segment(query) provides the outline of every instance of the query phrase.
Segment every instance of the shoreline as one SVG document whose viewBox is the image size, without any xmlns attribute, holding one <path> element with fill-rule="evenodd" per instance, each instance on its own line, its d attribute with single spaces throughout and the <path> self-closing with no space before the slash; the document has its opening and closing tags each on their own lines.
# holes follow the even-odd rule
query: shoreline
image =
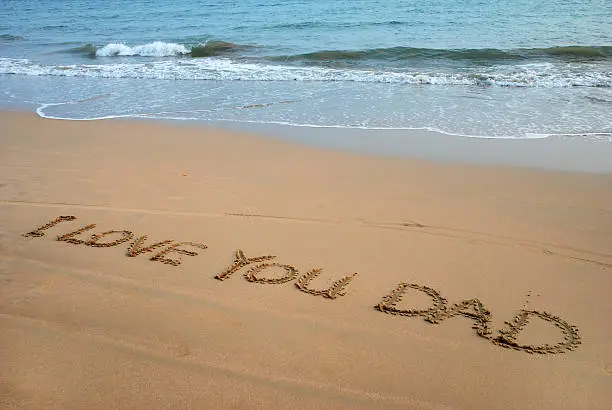
<svg viewBox="0 0 612 410">
<path fill-rule="evenodd" d="M 312 126 L 251 122 L 187 120 L 164 119 L 140 117 L 111 118 L 80 120 L 49 118 L 33 112 L 41 118 L 57 121 L 89 122 L 94 121 L 148 121 L 192 127 L 224 130 L 255 135 L 261 138 L 271 138 L 329 150 L 375 156 L 411 158 L 446 163 L 520 167 L 557 171 L 593 173 L 612 173 L 612 140 L 591 135 L 552 135 L 539 138 L 512 138 L 463 136 L 422 129 L 368 129 L 322 126 Z M 5 112 L 26 113 L 32 112 L 23 108 Z"/>
<path fill-rule="evenodd" d="M 83 122 L 42 119 L 32 113 L 0 112 L 4 133 L 0 153 L 0 320 L 4 331 L 0 339 L 0 407 L 7 408 L 80 407 L 95 408 L 156 407 L 273 408 L 483 408 L 606 408 L 611 399 L 612 331 L 609 322 L 612 263 L 612 174 L 554 171 L 513 166 L 470 165 L 395 156 L 382 156 L 307 145 L 294 134 L 295 142 L 257 128 L 247 133 L 192 124 L 125 120 Z M 516 346 L 497 340 L 503 329 Z M 403 300 L 392 299 L 393 290 L 406 291 Z M 321 129 L 306 135 L 326 140 Z M 462 301 L 473 301 L 458 310 L 451 306 Z M 521 324 L 506 329 L 514 317 Z"/>
<path fill-rule="evenodd" d="M 215 127 L 265 136 L 273 136 L 279 139 L 322 148 L 368 155 L 419 159 L 437 162 L 474 165 L 520 167 L 556 171 L 595 173 L 612 173 L 612 141 L 595 139 L 585 140 L 578 136 L 553 135 L 541 138 L 512 138 L 460 136 L 425 130 L 385 129 L 353 129 L 329 127 L 316 127 L 253 123 L 221 122 L 212 121 L 207 123 Z"/>
</svg>

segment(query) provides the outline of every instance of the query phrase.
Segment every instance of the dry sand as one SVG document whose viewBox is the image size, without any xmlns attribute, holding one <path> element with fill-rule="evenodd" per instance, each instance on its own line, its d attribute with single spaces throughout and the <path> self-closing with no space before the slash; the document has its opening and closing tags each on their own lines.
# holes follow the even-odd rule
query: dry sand
<svg viewBox="0 0 612 410">
<path fill-rule="evenodd" d="M 23 113 L 0 113 L 0 408 L 351 408 L 517 408 L 607 408 L 612 401 L 612 175 L 550 172 L 521 168 L 456 165 L 325 151 L 253 136 L 201 128 L 132 121 L 72 122 L 45 120 Z M 503 347 L 477 335 L 466 312 L 432 325 L 422 318 L 387 314 L 373 308 L 402 281 L 433 288 L 452 303 L 477 297 L 491 313 L 492 338 L 522 309 L 548 312 L 577 327 L 583 344 L 556 354 L 533 354 Z M 322 290 L 345 275 L 358 273 L 345 289 L 346 295 L 332 299 L 299 291 L 294 280 L 279 284 L 251 283 L 243 277 L 255 262 L 222 281 L 213 278 L 231 264 L 238 248 L 248 257 L 276 255 L 275 263 L 294 266 L 300 276 L 317 266 L 323 272 L 307 286 Z M 199 253 L 195 256 L 171 252 L 159 258 L 181 259 L 179 266 L 149 260 L 156 252 L 125 256 L 132 239 L 109 248 L 57 241 L 56 237 L 91 223 L 97 226 L 74 239 L 86 241 L 95 233 L 121 229 L 149 237 L 146 244 L 170 239 L 207 245 L 205 250 L 186 244 L 177 248 Z M 554 345 L 569 338 L 550 322 L 534 317 L 515 340 L 520 345 Z M 409 288 L 397 310 L 427 309 L 433 304 L 426 294 Z M 62 215 L 77 217 L 27 238 L 22 235 Z M 261 270 L 255 277 L 281 278 L 287 271 L 278 266 Z M 123 237 L 116 232 L 97 241 L 103 243 Z"/>
</svg>

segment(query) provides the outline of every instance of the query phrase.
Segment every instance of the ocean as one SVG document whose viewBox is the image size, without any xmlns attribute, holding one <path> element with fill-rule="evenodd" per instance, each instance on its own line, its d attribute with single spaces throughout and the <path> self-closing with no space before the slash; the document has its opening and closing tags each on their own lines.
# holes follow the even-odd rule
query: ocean
<svg viewBox="0 0 612 410">
<path fill-rule="evenodd" d="M 0 0 L 0 107 L 32 109 L 44 117 L 77 120 L 116 118 L 149 118 L 185 121 L 276 124 L 307 127 L 430 130 L 452 135 L 487 138 L 543 138 L 553 135 L 612 141 L 612 1 L 608 0 L 353 0 L 243 0 L 239 1 L 117 0 Z"/>
</svg>

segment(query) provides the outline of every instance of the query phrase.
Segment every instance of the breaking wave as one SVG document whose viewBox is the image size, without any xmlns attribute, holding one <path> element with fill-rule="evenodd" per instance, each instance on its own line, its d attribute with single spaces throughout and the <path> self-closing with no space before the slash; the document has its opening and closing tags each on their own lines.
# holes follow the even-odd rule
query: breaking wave
<svg viewBox="0 0 612 410">
<path fill-rule="evenodd" d="M 131 46 L 121 43 L 111 43 L 99 48 L 97 48 L 90 44 L 80 47 L 71 50 L 85 54 L 101 57 L 128 56 L 163 57 L 177 56 L 206 57 L 217 56 L 236 52 L 250 48 L 249 46 L 241 45 L 229 42 L 221 41 L 210 41 L 192 46 L 175 43 L 171 43 L 159 41 L 140 45 Z"/>
<path fill-rule="evenodd" d="M 318 66 L 298 66 L 234 61 L 226 58 L 185 59 L 174 59 L 151 62 L 131 62 L 104 64 L 45 65 L 25 59 L 0 58 L 0 74 L 11 74 L 37 76 L 50 76 L 112 78 L 139 78 L 169 80 L 215 80 L 238 81 L 302 81 L 411 84 L 496 86 L 505 87 L 546 87 L 551 88 L 580 86 L 585 87 L 612 87 L 612 72 L 604 70 L 576 71 L 570 65 L 534 64 L 488 67 L 478 67 L 468 70 L 448 72 L 374 70 L 329 68 Z"/>
<path fill-rule="evenodd" d="M 96 50 L 95 55 L 100 57 L 123 56 L 143 56 L 160 57 L 182 55 L 189 54 L 191 51 L 184 46 L 179 44 L 157 41 L 155 42 L 131 47 L 121 43 L 114 43 L 108 44 Z"/>
<path fill-rule="evenodd" d="M 378 48 L 359 50 L 319 50 L 311 52 L 286 55 L 268 55 L 261 58 L 268 61 L 277 62 L 337 63 L 370 61 L 383 63 L 387 62 L 392 63 L 418 61 L 434 64 L 438 61 L 445 61 L 482 65 L 507 64 L 550 61 L 573 62 L 612 62 L 612 46 L 581 46 L 575 45 L 544 48 L 525 48 L 505 50 L 501 49 L 441 49 L 402 47 Z M 121 43 L 112 43 L 99 47 L 89 44 L 65 51 L 74 52 L 100 57 L 128 56 L 163 57 L 181 56 L 202 57 L 222 56 L 229 54 L 241 56 L 240 52 L 253 50 L 252 46 L 223 41 L 208 41 L 197 44 L 186 44 L 156 41 L 151 43 L 131 46 Z"/>
</svg>

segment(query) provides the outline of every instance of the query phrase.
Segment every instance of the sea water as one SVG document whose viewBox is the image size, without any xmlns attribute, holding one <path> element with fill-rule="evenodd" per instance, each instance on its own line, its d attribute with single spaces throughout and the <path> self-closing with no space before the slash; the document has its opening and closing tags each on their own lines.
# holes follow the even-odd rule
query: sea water
<svg viewBox="0 0 612 410">
<path fill-rule="evenodd" d="M 0 0 L 0 107 L 30 107 L 45 117 L 79 120 L 134 117 L 213 122 L 263 123 L 302 126 L 374 129 L 426 129 L 453 135 L 492 138 L 534 138 L 555 135 L 612 140 L 612 0 L 286 0 L 196 1 L 156 0 Z"/>
</svg>

